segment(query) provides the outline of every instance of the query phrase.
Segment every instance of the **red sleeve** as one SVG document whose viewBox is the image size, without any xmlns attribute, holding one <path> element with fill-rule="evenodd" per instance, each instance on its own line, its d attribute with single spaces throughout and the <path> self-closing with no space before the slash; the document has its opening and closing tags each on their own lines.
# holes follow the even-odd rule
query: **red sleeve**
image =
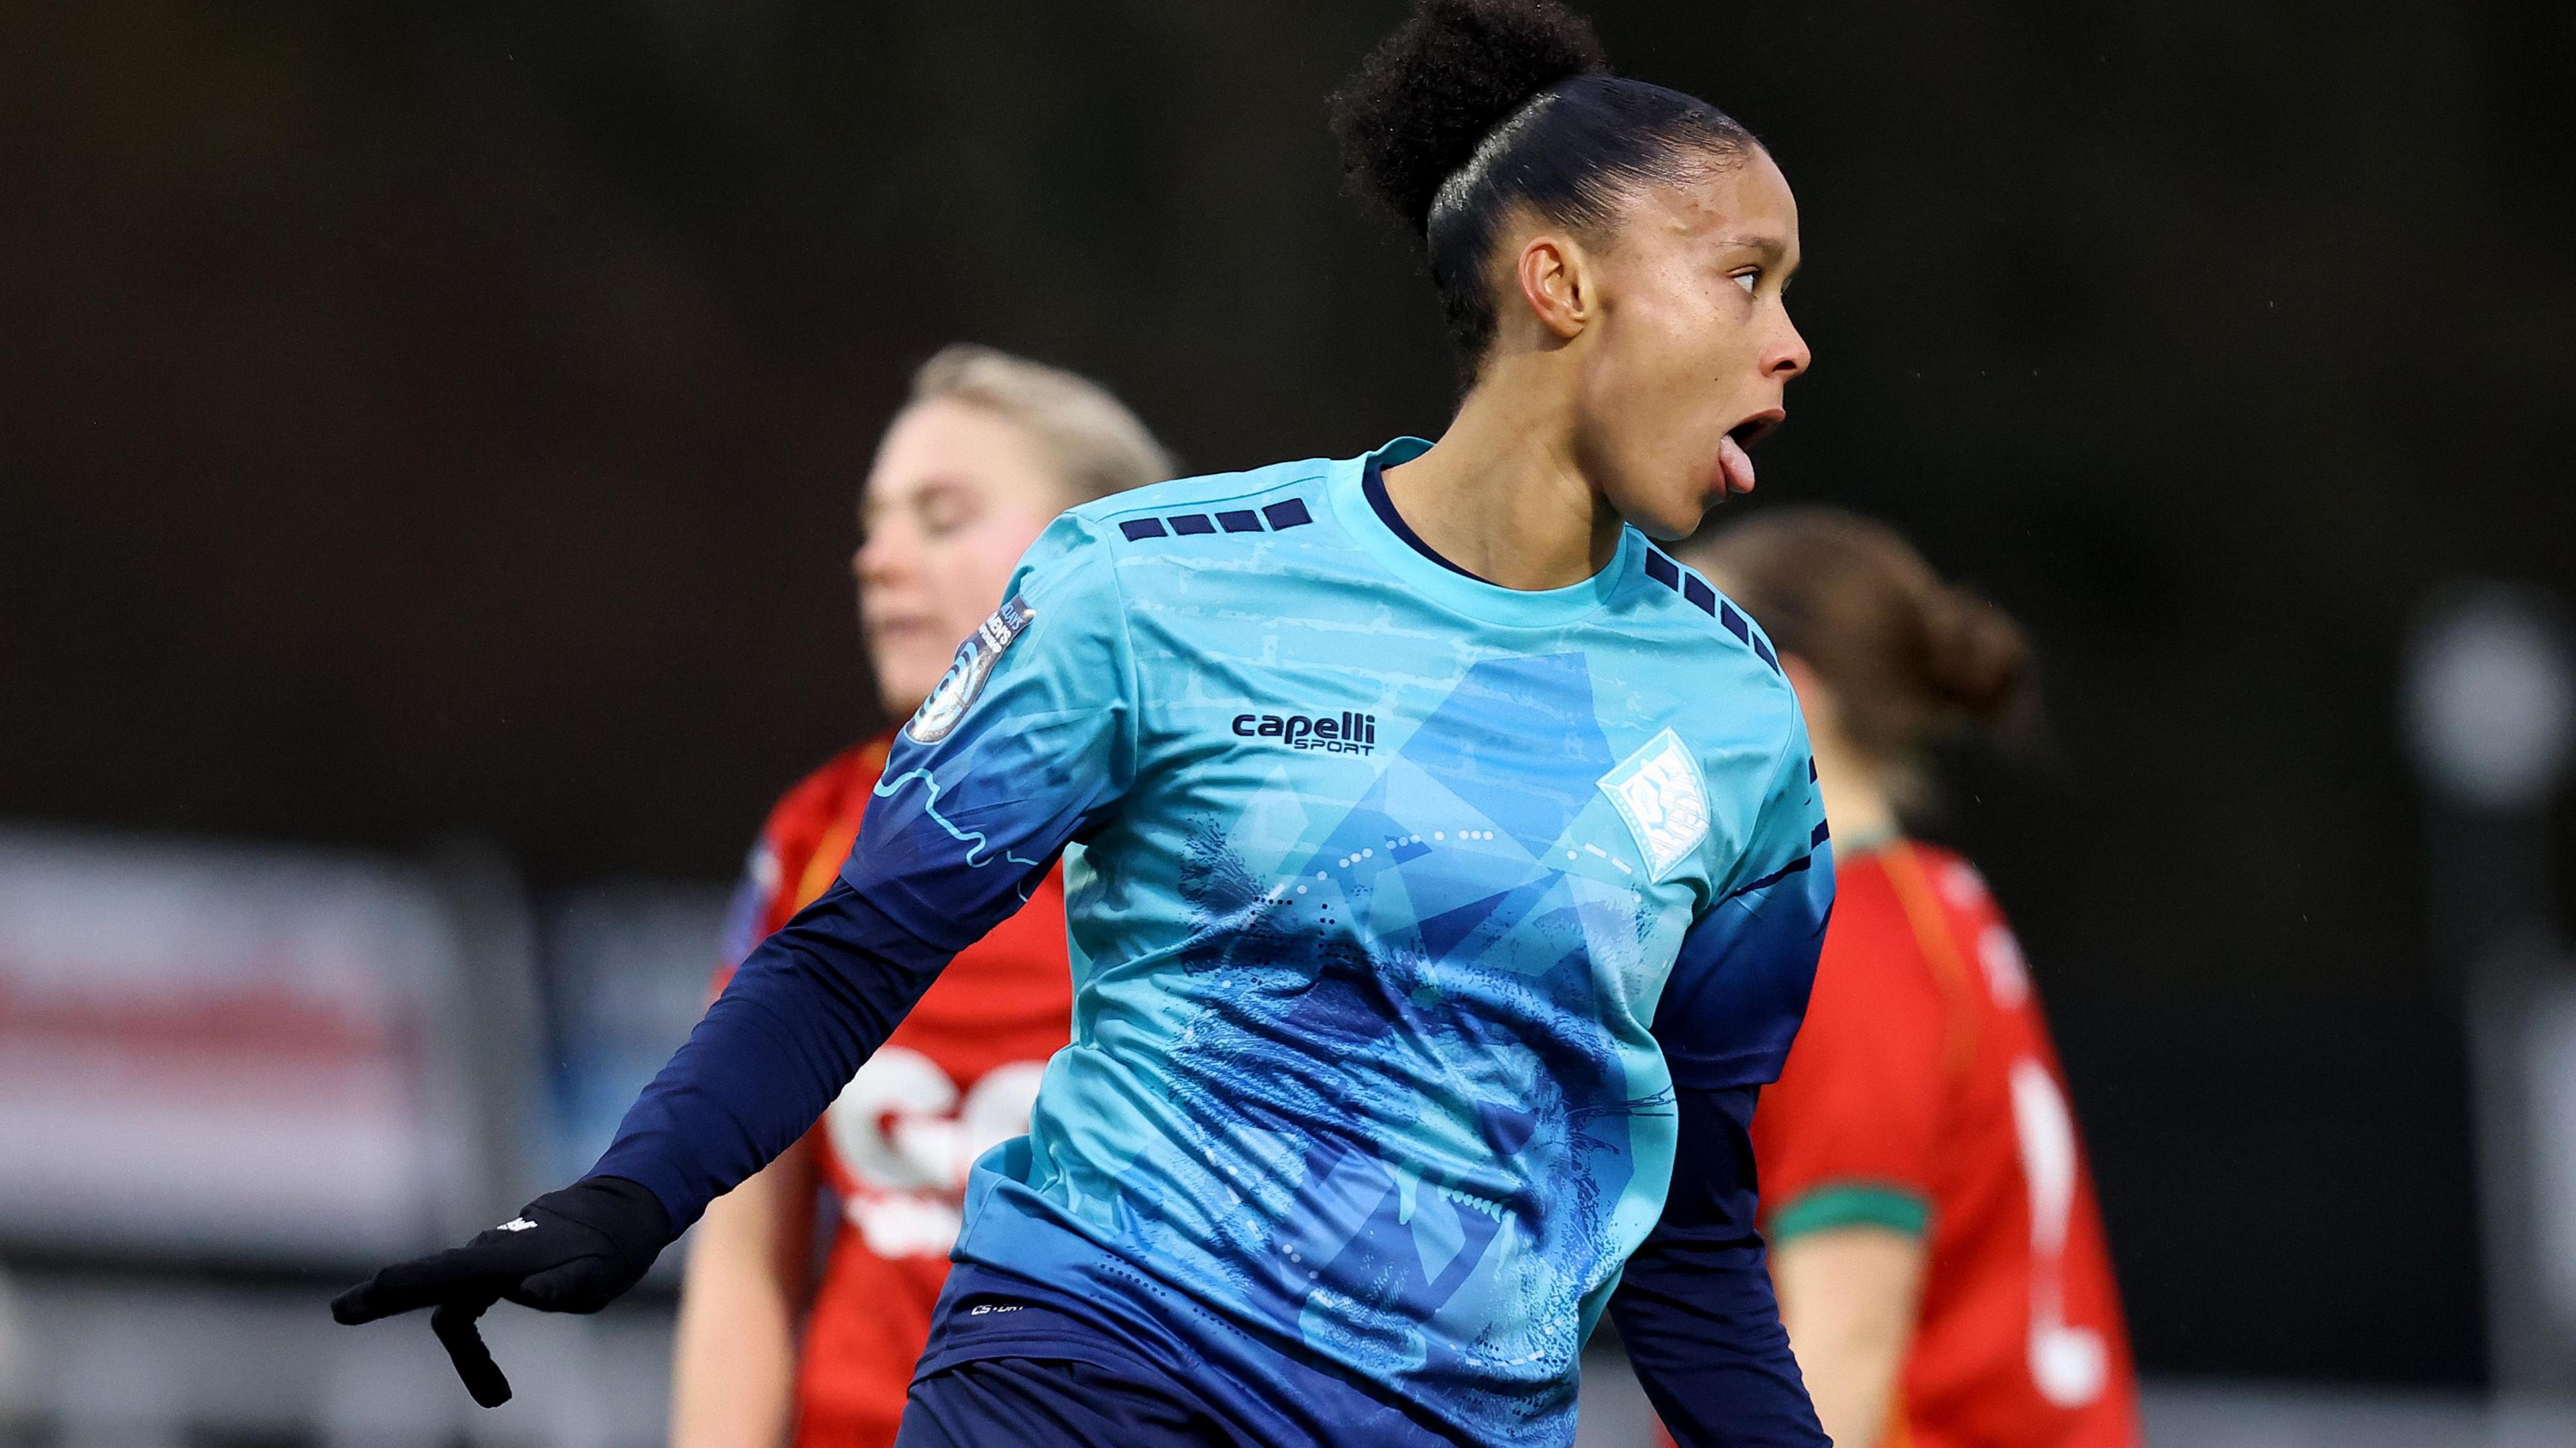
<svg viewBox="0 0 2576 1448">
<path fill-rule="evenodd" d="M 1949 1018 L 1946 1001 L 1883 869 L 1865 855 L 1842 867 L 1841 893 L 1826 936 L 1808 1012 L 1779 1081 L 1762 1092 L 1753 1130 L 1764 1222 L 1777 1234 L 1794 1235 L 1797 1208 L 1826 1191 L 1878 1191 L 1894 1200 L 1874 1211 L 1864 1202 L 1856 1219 L 1900 1227 L 1920 1227 L 1931 1195 L 1940 1124 Z"/>
<path fill-rule="evenodd" d="M 831 836 L 860 770 L 871 774 L 882 758 L 881 741 L 871 741 L 843 752 L 792 787 L 772 808 L 752 849 L 727 911 L 713 991 L 720 992 L 741 960 L 808 901 L 798 895 L 817 849 Z"/>
</svg>

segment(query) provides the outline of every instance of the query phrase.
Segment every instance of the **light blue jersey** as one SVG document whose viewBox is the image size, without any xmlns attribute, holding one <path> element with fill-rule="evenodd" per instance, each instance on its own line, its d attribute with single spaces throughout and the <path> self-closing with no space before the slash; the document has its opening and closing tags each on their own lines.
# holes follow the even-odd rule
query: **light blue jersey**
<svg viewBox="0 0 2576 1448">
<path fill-rule="evenodd" d="M 1663 1212 L 1676 1152 L 1676 1090 L 1720 1091 L 1773 1079 L 1802 1015 L 1831 886 L 1829 854 L 1797 702 L 1763 636 L 1713 590 L 1629 529 L 1597 578 L 1550 592 L 1509 591 L 1448 569 L 1401 538 L 1365 495 L 1370 459 L 1299 462 L 1136 490 L 1065 514 L 1023 560 L 1012 594 L 899 740 L 843 881 L 873 909 L 942 951 L 978 936 L 1062 850 L 1076 991 L 1072 1043 L 1049 1063 L 1029 1133 L 978 1165 L 957 1258 L 990 1278 L 1048 1284 L 1164 1358 L 1205 1364 L 1278 1441 L 1336 1441 L 1355 1402 L 1427 1432 L 1489 1444 L 1571 1441 L 1578 1355 L 1629 1257 Z M 1391 467 L 1427 446 L 1403 439 L 1376 457 Z"/>
</svg>

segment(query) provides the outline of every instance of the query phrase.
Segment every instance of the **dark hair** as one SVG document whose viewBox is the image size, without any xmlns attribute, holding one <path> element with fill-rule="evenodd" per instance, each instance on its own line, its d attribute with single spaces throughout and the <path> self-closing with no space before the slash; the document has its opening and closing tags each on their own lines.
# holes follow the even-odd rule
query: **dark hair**
<svg viewBox="0 0 2576 1448">
<path fill-rule="evenodd" d="M 2003 723 L 2025 699 L 2030 650 L 2020 626 L 1993 604 L 1944 582 L 1902 537 L 1884 525 L 1838 509 L 1799 506 L 1763 512 L 1681 551 L 1701 566 L 1768 631 L 1781 653 L 1800 657 L 1834 692 L 1844 731 L 1854 745 L 1887 764 L 1903 768 L 1931 734 L 1950 725 Z"/>
<path fill-rule="evenodd" d="M 1615 221 L 1621 200 L 1639 183 L 1672 180 L 1739 158 L 1757 144 L 1742 126 L 1708 103 L 1663 87 L 1613 76 L 1589 23 L 1552 0 L 1418 0 L 1414 11 L 1330 100 L 1331 119 L 1348 174 L 1424 238 L 1452 337 L 1471 367 L 1481 360 L 1494 335 L 1497 312 L 1487 273 L 1497 229 L 1514 206 L 1526 206 L 1558 225 L 1597 230 Z"/>
</svg>

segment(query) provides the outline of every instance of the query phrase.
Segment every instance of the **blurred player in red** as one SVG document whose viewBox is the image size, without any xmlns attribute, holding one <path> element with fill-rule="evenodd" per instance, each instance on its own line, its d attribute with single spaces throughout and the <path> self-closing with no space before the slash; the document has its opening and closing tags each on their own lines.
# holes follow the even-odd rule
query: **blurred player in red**
<svg viewBox="0 0 2576 1448">
<path fill-rule="evenodd" d="M 987 1147 L 1024 1133 L 1044 1063 L 1068 1038 L 1071 995 L 1060 873 L 1050 872 L 1028 906 L 960 954 L 804 1141 L 709 1207 L 692 1241 L 677 1334 L 672 1444 L 685 1448 L 879 1448 L 892 1443 L 958 1228 L 969 1164 Z M 1170 475 L 1168 459 L 1143 425 L 1105 390 L 1079 377 L 980 347 L 945 349 L 916 374 L 911 400 L 887 430 L 860 496 L 863 543 L 853 558 L 863 630 L 887 717 L 907 718 L 947 671 L 959 643 L 998 605 L 1019 557 L 1062 509 Z M 788 792 L 767 819 L 728 927 L 725 971 L 837 878 L 886 757 L 892 731 L 848 749 Z M 817 1187 L 828 1185 L 841 1206 L 822 1280 L 807 1305 Z"/>
<path fill-rule="evenodd" d="M 1727 530 L 1689 556 L 1770 631 L 1807 715 L 1822 798 L 1834 839 L 1839 888 L 1807 1016 L 1780 1080 L 1762 1093 L 1753 1128 L 1765 1231 L 1785 1325 L 1825 1429 L 1840 1448 L 2132 1448 L 2141 1441 L 2133 1367 L 2093 1187 L 2048 1031 L 2014 936 L 1976 869 L 1955 854 L 1905 838 L 1897 816 L 1923 792 L 1915 761 L 1928 736 L 1964 723 L 1995 724 L 2018 698 L 2028 651 L 2017 625 L 1990 605 L 1945 585 L 1899 536 L 1878 524 L 1829 509 L 1774 511 Z"/>
</svg>

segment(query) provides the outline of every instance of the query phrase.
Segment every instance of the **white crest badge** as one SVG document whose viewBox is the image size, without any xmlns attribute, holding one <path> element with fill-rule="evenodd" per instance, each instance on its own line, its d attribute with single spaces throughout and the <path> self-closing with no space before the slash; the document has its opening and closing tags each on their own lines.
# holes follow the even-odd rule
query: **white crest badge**
<svg viewBox="0 0 2576 1448">
<path fill-rule="evenodd" d="M 1015 597 L 1007 600 L 960 645 L 951 666 L 914 715 L 906 730 L 914 741 L 926 744 L 936 743 L 952 732 L 981 692 L 1004 653 L 1034 618 L 1033 611 Z"/>
<path fill-rule="evenodd" d="M 1599 780 L 1599 787 L 1628 824 L 1649 865 L 1652 878 L 1662 880 L 1709 836 L 1709 810 L 1699 771 L 1687 748 L 1669 727 Z"/>
</svg>

